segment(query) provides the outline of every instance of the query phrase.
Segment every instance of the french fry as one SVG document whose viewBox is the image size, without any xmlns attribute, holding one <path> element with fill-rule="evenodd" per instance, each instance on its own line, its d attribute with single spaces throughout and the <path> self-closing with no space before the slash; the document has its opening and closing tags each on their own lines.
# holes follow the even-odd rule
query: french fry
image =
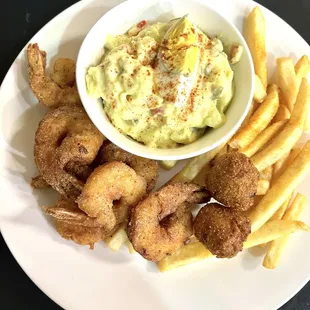
<svg viewBox="0 0 310 310">
<path fill-rule="evenodd" d="M 296 77 L 295 70 L 292 58 L 284 57 L 282 58 L 278 58 L 276 64 L 277 62 L 277 70 L 279 86 L 282 91 L 283 91 L 283 95 L 285 99 L 285 101 L 289 110 L 292 111 L 296 100 L 296 98 L 298 91 L 299 85 L 298 87 L 298 82 Z"/>
<path fill-rule="evenodd" d="M 274 183 L 278 178 L 287 168 L 290 165 L 300 152 L 302 150 L 299 148 L 295 148 L 294 150 L 293 148 L 289 154 L 287 154 L 279 160 L 273 165 L 274 169 L 273 170 L 273 178 L 272 182 Z"/>
<path fill-rule="evenodd" d="M 249 248 L 265 243 L 269 242 L 282 237 L 288 234 L 294 233 L 300 231 L 310 231 L 310 227 L 304 223 L 300 221 L 279 220 L 275 220 L 264 224 L 261 228 L 251 233 L 248 237 L 244 244 L 244 249 Z"/>
<path fill-rule="evenodd" d="M 307 119 L 304 127 L 304 131 L 308 133 L 310 132 L 310 109 L 309 107 Z M 310 90 L 308 96 L 309 96 L 308 100 L 310 100 Z"/>
<path fill-rule="evenodd" d="M 259 171 L 263 170 L 268 166 L 272 165 L 291 150 L 300 138 L 303 132 L 306 119 L 308 115 L 309 106 L 310 100 L 308 100 L 309 87 L 306 79 L 304 78 L 302 81 L 296 103 L 292 112 L 291 118 L 281 132 L 274 138 L 270 144 L 266 146 L 263 150 L 259 152 L 252 157 L 252 161 Z"/>
<path fill-rule="evenodd" d="M 130 254 L 135 254 L 136 252 L 134 248 L 133 247 L 132 243 L 128 240 L 126 243 L 128 250 Z"/>
<path fill-rule="evenodd" d="M 111 237 L 107 238 L 105 241 L 108 247 L 114 252 L 118 251 L 122 246 L 124 244 L 128 241 L 128 237 L 126 231 L 125 231 L 123 226 L 120 226 L 114 233 Z"/>
<path fill-rule="evenodd" d="M 306 122 L 304 131 L 307 132 L 309 132 L 310 130 L 310 114 L 309 112 L 308 118 Z"/>
<path fill-rule="evenodd" d="M 301 80 L 301 79 L 305 77 L 306 78 L 310 71 L 310 63 L 308 58 L 309 57 L 305 55 L 301 57 L 295 65 L 295 72 L 296 76 L 299 81 L 300 84 Z"/>
<path fill-rule="evenodd" d="M 295 159 L 299 154 L 301 152 L 302 148 L 298 147 L 299 148 L 293 148 L 290 153 L 286 163 L 286 165 L 290 165 Z"/>
<path fill-rule="evenodd" d="M 178 160 L 163 160 L 159 161 L 159 164 L 163 169 L 170 170 L 176 165 L 177 161 Z"/>
<path fill-rule="evenodd" d="M 267 223 L 273 221 L 277 220 L 281 220 L 284 214 L 290 203 L 292 196 L 291 194 L 290 197 L 285 201 L 274 215 L 269 219 Z M 268 243 L 264 243 L 260 244 L 260 247 L 264 248 L 267 244 Z"/>
<path fill-rule="evenodd" d="M 259 103 L 254 100 L 253 103 L 253 115 L 255 111 L 258 111 L 256 110 L 260 107 L 261 103 Z"/>
<path fill-rule="evenodd" d="M 213 256 L 211 252 L 208 250 L 206 248 L 202 243 L 198 242 L 194 242 L 186 245 L 174 254 L 166 257 L 157 263 L 157 265 L 160 271 L 163 272 L 170 270 L 202 260 Z"/>
<path fill-rule="evenodd" d="M 226 145 L 228 144 L 224 145 L 222 149 L 216 154 L 215 158 L 216 158 L 227 153 L 228 145 Z"/>
<path fill-rule="evenodd" d="M 270 166 L 266 168 L 260 172 L 260 178 L 263 180 L 267 180 L 265 181 L 271 182 L 273 174 L 273 168 L 274 167 Z"/>
<path fill-rule="evenodd" d="M 283 92 L 280 88 L 279 91 L 279 97 L 280 105 L 283 105 L 287 107 L 287 106 L 284 96 Z"/>
<path fill-rule="evenodd" d="M 290 118 L 291 114 L 289 110 L 284 104 L 280 104 L 277 112 L 275 116 L 272 121 L 274 123 L 281 121 L 288 120 Z"/>
<path fill-rule="evenodd" d="M 274 165 L 274 167 L 273 184 L 278 178 L 293 161 L 299 153 L 301 149 L 293 149 L 292 151 L 277 162 Z M 278 220 L 282 219 L 283 216 L 285 212 L 289 205 L 293 195 L 293 193 L 292 193 L 281 206 L 277 211 L 268 221 Z M 263 247 L 267 245 L 266 244 L 262 244 L 259 246 Z"/>
<path fill-rule="evenodd" d="M 276 220 L 280 220 L 282 219 L 284 214 L 289 206 L 290 203 L 293 195 L 293 193 L 292 193 L 281 206 L 277 211 L 270 219 L 270 220 L 267 222 Z"/>
<path fill-rule="evenodd" d="M 302 78 L 307 78 L 308 74 L 309 76 L 310 67 L 310 63 L 308 58 L 309 57 L 305 55 L 301 57 L 295 65 L 295 70 L 297 81 L 298 88 L 301 82 Z M 310 128 L 310 111 L 308 111 L 308 117 L 306 121 L 304 131 L 306 131 L 308 132 Z"/>
<path fill-rule="evenodd" d="M 287 235 L 279 239 L 272 241 L 270 246 L 265 256 L 263 263 L 264 268 L 273 269 L 277 267 L 280 261 L 282 254 L 285 249 L 291 235 Z M 295 198 L 291 206 L 285 213 L 282 220 L 299 220 L 303 212 L 307 205 L 307 201 L 306 197 L 298 193 Z"/>
<path fill-rule="evenodd" d="M 310 231 L 310 227 L 302 222 L 298 221 L 278 220 L 266 224 L 257 231 L 249 235 L 246 241 L 243 246 L 244 249 L 250 248 L 279 238 L 288 234 L 303 230 L 306 231 Z M 193 242 L 186 245 L 180 249 L 172 255 L 166 257 L 157 263 L 158 268 L 162 272 L 168 271 L 182 266 L 190 264 L 209 258 L 214 257 L 210 251 L 200 242 Z"/>
<path fill-rule="evenodd" d="M 290 154 L 290 152 L 285 154 L 279 159 L 279 160 L 274 163 L 273 168 L 273 182 L 283 173 L 287 166 L 286 167 L 286 162 Z"/>
<path fill-rule="evenodd" d="M 297 156 L 293 162 L 286 170 L 277 180 L 258 204 L 252 211 L 249 216 L 252 224 L 252 231 L 256 231 L 268 221 L 272 216 L 281 206 L 285 201 L 292 193 L 308 172 L 310 168 L 310 139 L 302 149 L 298 156 Z"/>
<path fill-rule="evenodd" d="M 266 180 L 260 179 L 258 183 L 258 186 L 256 195 L 258 196 L 265 195 L 268 190 L 270 186 L 270 182 Z"/>
<path fill-rule="evenodd" d="M 266 31 L 266 24 L 265 19 L 262 12 L 258 6 L 256 6 L 249 15 L 246 22 L 246 35 L 245 33 L 247 43 L 249 47 L 253 60 L 255 72 L 259 77 L 265 89 L 267 88 L 267 62 L 265 37 Z"/>
<path fill-rule="evenodd" d="M 299 220 L 303 212 L 307 206 L 307 198 L 303 195 L 299 193 L 298 192 L 294 199 L 290 208 L 288 208 L 283 217 L 283 220 L 288 220 L 292 221 Z"/>
<path fill-rule="evenodd" d="M 270 125 L 265 129 L 256 137 L 254 141 L 250 143 L 247 147 L 239 149 L 239 151 L 249 157 L 253 156 L 255 154 L 259 151 L 264 147 L 276 136 L 279 131 L 283 129 L 287 122 L 285 119 L 284 121 L 280 121 L 272 124 Z"/>
<path fill-rule="evenodd" d="M 235 152 L 238 150 L 231 147 L 228 145 L 227 148 L 227 153 Z"/>
<path fill-rule="evenodd" d="M 262 83 L 259 77 L 255 74 L 255 81 L 254 96 L 254 100 L 259 103 L 262 103 L 265 99 L 267 95 L 265 86 Z"/>
<path fill-rule="evenodd" d="M 278 93 L 280 92 L 279 87 L 275 84 L 269 84 L 267 88 L 267 93 L 274 92 L 272 91 L 277 91 Z"/>
<path fill-rule="evenodd" d="M 193 234 L 190 238 L 190 242 L 199 242 L 196 236 L 194 235 Z"/>
<path fill-rule="evenodd" d="M 277 90 L 272 89 L 270 93 L 268 93 L 265 100 L 258 108 L 254 113 L 246 125 L 237 132 L 232 138 L 229 142 L 229 145 L 234 148 L 244 148 L 250 144 L 268 125 L 271 121 L 275 115 L 278 109 L 279 105 L 279 99 Z"/>
<path fill-rule="evenodd" d="M 226 144 L 227 143 L 222 144 L 216 148 L 206 153 L 193 158 L 189 160 L 184 168 L 170 180 L 167 184 L 172 184 L 180 182 L 190 182 L 194 180 L 202 169 L 215 157 Z"/>
</svg>

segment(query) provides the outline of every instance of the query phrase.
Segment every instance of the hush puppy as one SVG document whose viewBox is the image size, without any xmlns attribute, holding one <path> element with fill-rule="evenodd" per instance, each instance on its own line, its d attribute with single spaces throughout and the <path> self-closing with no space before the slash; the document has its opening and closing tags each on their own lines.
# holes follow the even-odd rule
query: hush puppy
<svg viewBox="0 0 310 310">
<path fill-rule="evenodd" d="M 232 208 L 228 208 L 216 203 L 210 203 L 200 209 L 194 221 L 193 227 L 194 229 L 194 233 L 198 240 L 203 243 L 212 254 L 219 258 L 231 258 L 237 255 L 243 248 L 243 243 L 247 238 L 251 231 L 251 227 L 249 218 L 241 212 L 236 211 Z"/>
<path fill-rule="evenodd" d="M 242 211 L 246 211 L 254 204 L 254 200 L 257 190 L 259 178 L 259 172 L 250 159 L 242 153 L 232 152 L 220 156 L 212 161 L 206 175 L 206 187 L 210 192 L 213 198 L 228 207 L 234 208 L 235 210 Z"/>
</svg>

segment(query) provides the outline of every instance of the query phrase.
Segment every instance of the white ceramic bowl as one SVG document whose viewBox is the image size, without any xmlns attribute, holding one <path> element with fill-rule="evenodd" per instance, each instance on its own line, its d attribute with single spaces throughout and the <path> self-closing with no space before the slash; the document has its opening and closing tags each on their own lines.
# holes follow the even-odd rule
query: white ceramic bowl
<svg viewBox="0 0 310 310">
<path fill-rule="evenodd" d="M 250 53 L 243 37 L 235 26 L 217 12 L 198 0 L 129 0 L 119 5 L 100 18 L 87 35 L 82 44 L 78 55 L 76 76 L 78 89 L 83 105 L 92 121 L 105 137 L 128 152 L 147 158 L 162 160 L 177 160 L 184 159 L 199 155 L 216 147 L 231 137 L 241 124 L 249 109 L 253 94 L 254 69 Z M 173 149 L 154 149 L 141 144 L 123 135 L 111 124 L 104 111 L 101 102 L 88 96 L 86 88 L 85 77 L 88 67 L 99 64 L 104 52 L 105 40 L 108 34 L 114 35 L 123 34 L 134 24 L 145 19 L 151 22 L 161 21 L 166 22 L 174 18 L 187 14 L 205 32 L 210 35 L 220 35 L 225 44 L 239 43 L 245 48 L 241 61 L 233 67 L 235 74 L 235 95 L 226 113 L 227 121 L 222 127 L 210 130 L 198 140 L 188 145 Z"/>
</svg>

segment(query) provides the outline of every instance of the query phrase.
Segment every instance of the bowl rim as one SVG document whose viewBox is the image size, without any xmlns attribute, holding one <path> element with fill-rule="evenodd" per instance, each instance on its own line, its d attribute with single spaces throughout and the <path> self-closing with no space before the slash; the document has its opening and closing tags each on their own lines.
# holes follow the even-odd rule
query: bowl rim
<svg viewBox="0 0 310 310">
<path fill-rule="evenodd" d="M 137 6 L 142 3 L 138 0 L 128 0 L 121 3 L 114 7 L 96 21 L 84 38 L 78 53 L 76 65 L 76 81 L 78 92 L 80 96 L 83 107 L 91 120 L 99 131 L 109 140 L 124 150 L 130 153 L 138 156 L 155 160 L 183 160 L 198 156 L 214 149 L 229 140 L 240 127 L 250 109 L 253 100 L 255 80 L 254 79 L 255 74 L 253 60 L 248 46 L 246 42 L 245 38 L 233 22 L 228 19 L 220 12 L 211 7 L 205 2 L 201 0 L 187 0 L 188 2 L 197 3 L 204 6 L 214 14 L 218 15 L 221 18 L 234 30 L 244 49 L 243 52 L 247 54 L 249 61 L 249 76 L 251 79 L 251 84 L 248 101 L 240 118 L 239 119 L 228 132 L 212 144 L 198 148 L 199 149 L 189 152 L 185 152 L 180 154 L 168 155 L 156 154 L 156 151 L 164 149 L 160 149 L 144 146 L 148 151 L 137 151 L 135 149 L 122 144 L 118 140 L 116 136 L 125 136 L 121 133 L 116 135 L 112 134 L 110 135 L 101 131 L 91 116 L 90 109 L 86 103 L 84 104 L 83 98 L 84 96 L 81 91 L 81 84 L 86 82 L 83 70 L 79 65 L 87 39 L 101 21 L 103 19 L 124 7 L 135 4 Z M 144 0 L 144 5 L 150 3 L 148 4 L 160 3 L 162 0 Z M 137 145 L 142 145 L 137 141 L 131 140 Z M 174 3 L 177 0 L 167 0 Z"/>
</svg>

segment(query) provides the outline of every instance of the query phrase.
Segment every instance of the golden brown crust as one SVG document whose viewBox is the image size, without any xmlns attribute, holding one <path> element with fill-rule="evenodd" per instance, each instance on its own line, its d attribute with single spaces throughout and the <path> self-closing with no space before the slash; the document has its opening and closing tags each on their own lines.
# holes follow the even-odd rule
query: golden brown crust
<svg viewBox="0 0 310 310">
<path fill-rule="evenodd" d="M 79 179 L 76 173 L 72 173 L 72 166 L 88 166 L 93 162 L 103 141 L 103 136 L 92 123 L 85 112 L 83 108 L 77 107 L 64 106 L 48 112 L 40 123 L 35 136 L 35 141 L 34 154 L 37 167 L 43 179 L 61 194 L 72 199 L 76 198 L 80 193 L 84 185 L 83 178 Z M 66 169 L 67 165 L 71 166 L 71 172 Z"/>
<path fill-rule="evenodd" d="M 210 252 L 220 258 L 231 258 L 238 254 L 243 248 L 243 243 L 251 231 L 251 226 L 249 218 L 241 212 L 236 211 L 231 208 L 227 208 L 217 203 L 210 203 L 200 209 L 194 221 L 194 233 L 198 240 L 204 244 Z"/>
<path fill-rule="evenodd" d="M 50 187 L 50 185 L 45 181 L 41 175 L 39 175 L 37 176 L 32 178 L 31 183 L 32 188 L 37 189 L 42 189 Z"/>
<path fill-rule="evenodd" d="M 182 247 L 187 240 L 192 236 L 192 215 L 189 209 L 187 202 L 194 193 L 201 191 L 201 186 L 194 184 L 177 183 L 172 185 L 169 185 L 152 194 L 132 209 L 130 222 L 128 228 L 129 237 L 135 250 L 141 254 L 145 258 L 152 261 L 158 261 L 168 255 L 172 254 Z"/>
<path fill-rule="evenodd" d="M 212 161 L 206 176 L 206 186 L 207 188 L 215 199 L 226 206 L 241 211 L 247 211 L 253 204 L 258 185 L 259 177 L 259 172 L 248 157 L 243 154 L 236 152 L 223 154 Z"/>
<path fill-rule="evenodd" d="M 194 192 L 188 197 L 186 202 L 190 204 L 200 204 L 207 203 L 210 201 L 211 197 L 210 192 L 205 188 L 201 187 L 200 190 L 198 190 Z"/>
<path fill-rule="evenodd" d="M 145 178 L 147 185 L 147 192 L 151 192 L 155 186 L 158 178 L 158 166 L 157 162 L 153 160 L 140 157 L 129 153 L 115 145 L 110 142 L 102 147 L 98 156 L 100 164 L 113 161 L 117 161 L 122 162 L 126 164 L 130 167 L 135 170 L 136 173 Z"/>
<path fill-rule="evenodd" d="M 70 200 L 63 197 L 52 207 L 42 207 L 42 209 L 46 215 L 53 217 L 55 221 L 55 225 L 58 232 L 62 237 L 68 240 L 71 240 L 78 244 L 85 245 L 89 245 L 92 250 L 94 247 L 94 243 L 102 240 L 108 236 L 110 232 L 105 230 L 99 222 L 95 219 L 88 216 L 82 211 L 78 208 L 77 204 Z"/>
<path fill-rule="evenodd" d="M 57 107 L 65 105 L 80 105 L 81 103 L 76 86 L 65 86 L 61 87 L 50 78 L 46 73 L 46 52 L 40 50 L 38 44 L 29 44 L 27 49 L 29 81 L 31 89 L 42 105 L 49 107 Z"/>
<path fill-rule="evenodd" d="M 73 59 L 67 58 L 58 58 L 55 62 L 53 67 L 53 71 L 51 74 L 51 79 L 58 85 L 63 88 L 67 86 L 71 87 L 75 85 L 76 63 Z"/>
<path fill-rule="evenodd" d="M 106 230 L 111 230 L 118 224 L 124 221 L 128 215 L 128 209 L 138 203 L 146 193 L 146 182 L 144 178 L 137 174 L 132 168 L 121 162 L 111 162 L 104 165 L 97 167 L 89 177 L 77 202 L 80 209 L 90 216 L 98 220 Z"/>
<path fill-rule="evenodd" d="M 105 237 L 106 239 L 107 235 L 106 231 L 102 228 L 94 228 L 81 226 L 73 224 L 69 224 L 65 222 L 55 220 L 55 224 L 57 232 L 65 239 L 70 240 L 71 240 L 76 243 L 82 245 L 89 245 L 90 249 L 94 249 L 94 244 L 97 242 L 102 241 Z"/>
</svg>

